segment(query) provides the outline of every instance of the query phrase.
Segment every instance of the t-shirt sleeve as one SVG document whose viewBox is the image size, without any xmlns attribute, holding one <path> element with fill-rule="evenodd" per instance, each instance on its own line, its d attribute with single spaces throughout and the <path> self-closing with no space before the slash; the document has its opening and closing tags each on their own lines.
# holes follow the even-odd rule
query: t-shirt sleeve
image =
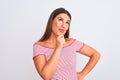
<svg viewBox="0 0 120 80">
<path fill-rule="evenodd" d="M 45 53 L 45 48 L 37 44 L 34 44 L 33 47 L 33 59 L 36 55 L 37 56 L 41 54 L 44 55 Z"/>
<path fill-rule="evenodd" d="M 83 48 L 84 44 L 83 42 L 76 40 L 76 52 L 78 52 Z"/>
</svg>

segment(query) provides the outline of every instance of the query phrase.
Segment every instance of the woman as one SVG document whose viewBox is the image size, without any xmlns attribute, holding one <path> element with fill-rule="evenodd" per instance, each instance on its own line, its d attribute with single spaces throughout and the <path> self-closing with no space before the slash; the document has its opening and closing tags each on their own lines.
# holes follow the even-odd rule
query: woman
<svg viewBox="0 0 120 80">
<path fill-rule="evenodd" d="M 44 34 L 41 39 L 34 44 L 33 48 L 34 54 L 33 58 L 35 66 L 40 76 L 45 80 L 83 80 L 83 79 L 93 68 L 98 61 L 100 57 L 100 55 L 96 50 L 84 43 L 75 39 L 69 38 L 69 33 L 71 18 L 71 16 L 69 12 L 63 8 L 59 8 L 55 10 L 54 10 L 50 16 L 47 25 L 46 30 Z M 87 56 L 90 57 L 90 58 L 88 62 L 85 67 L 84 67 L 82 71 L 78 72 L 76 72 L 76 52 Z"/>
</svg>

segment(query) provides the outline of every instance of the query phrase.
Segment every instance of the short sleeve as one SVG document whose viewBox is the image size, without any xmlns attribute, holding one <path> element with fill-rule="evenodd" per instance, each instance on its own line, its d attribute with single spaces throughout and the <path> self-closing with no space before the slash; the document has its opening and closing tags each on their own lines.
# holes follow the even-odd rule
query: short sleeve
<svg viewBox="0 0 120 80">
<path fill-rule="evenodd" d="M 37 56 L 41 54 L 45 55 L 43 54 L 45 54 L 45 50 L 44 47 L 41 46 L 37 44 L 34 44 L 33 47 L 33 59 L 36 55 Z"/>
<path fill-rule="evenodd" d="M 76 52 L 78 52 L 83 48 L 84 44 L 83 42 L 76 40 Z"/>
</svg>

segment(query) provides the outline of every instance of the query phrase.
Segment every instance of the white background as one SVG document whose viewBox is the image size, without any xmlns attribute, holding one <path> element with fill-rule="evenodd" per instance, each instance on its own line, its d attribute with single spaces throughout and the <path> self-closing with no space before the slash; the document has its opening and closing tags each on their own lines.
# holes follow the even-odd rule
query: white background
<svg viewBox="0 0 120 80">
<path fill-rule="evenodd" d="M 120 72 L 119 67 L 120 69 L 120 35 L 119 37 L 120 31 L 120 1 L 118 0 L 0 0 L 0 80 L 42 80 L 38 74 L 34 66 L 34 64 L 32 58 L 33 54 L 32 49 L 33 49 L 32 44 L 36 41 L 41 37 L 44 32 L 48 18 L 51 12 L 55 9 L 59 7 L 63 7 L 68 10 L 71 14 L 72 15 L 71 30 L 70 29 L 71 37 L 75 38 L 78 40 L 82 41 L 98 50 L 101 54 L 101 58 L 99 62 L 92 71 L 88 74 L 84 80 L 120 80 L 119 74 Z M 81 70 L 82 68 L 86 63 L 88 59 L 88 58 L 82 55 L 77 54 L 77 70 Z"/>
</svg>

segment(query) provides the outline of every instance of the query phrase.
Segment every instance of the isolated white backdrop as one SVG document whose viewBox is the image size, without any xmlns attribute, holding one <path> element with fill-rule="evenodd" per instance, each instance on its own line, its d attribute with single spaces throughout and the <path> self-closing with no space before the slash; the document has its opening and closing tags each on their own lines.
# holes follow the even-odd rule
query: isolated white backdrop
<svg viewBox="0 0 120 80">
<path fill-rule="evenodd" d="M 32 48 L 33 43 L 39 39 L 42 35 L 45 29 L 48 17 L 53 10 L 59 7 L 63 7 L 68 10 L 71 14 L 72 15 L 71 30 L 71 37 L 75 38 L 97 49 L 101 54 L 101 58 L 99 62 L 91 72 L 86 76 L 85 80 L 120 80 L 119 74 L 120 72 L 119 67 L 120 69 L 120 62 L 119 64 L 120 58 L 119 59 L 120 53 L 120 36 L 119 38 L 120 30 L 120 1 L 118 0 L 0 0 L 0 80 L 42 80 L 39 76 L 34 66 L 32 58 L 33 55 Z M 88 58 L 82 55 L 77 55 L 77 70 L 81 70 L 82 68 L 86 63 L 88 59 Z"/>
</svg>

